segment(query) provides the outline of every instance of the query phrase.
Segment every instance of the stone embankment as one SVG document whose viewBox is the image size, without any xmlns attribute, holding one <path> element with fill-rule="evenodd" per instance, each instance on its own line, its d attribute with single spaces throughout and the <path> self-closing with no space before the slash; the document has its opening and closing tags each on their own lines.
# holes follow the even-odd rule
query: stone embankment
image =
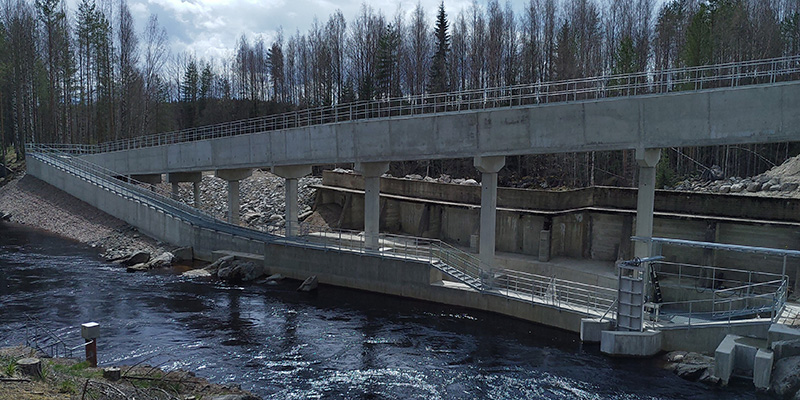
<svg viewBox="0 0 800 400">
<path fill-rule="evenodd" d="M 745 178 L 737 177 L 731 177 L 725 178 L 721 167 L 715 166 L 698 179 L 686 180 L 673 187 L 674 190 L 719 193 L 725 194 L 730 193 L 761 196 L 800 198 L 800 156 L 791 158 L 779 165 L 757 176 Z"/>
</svg>

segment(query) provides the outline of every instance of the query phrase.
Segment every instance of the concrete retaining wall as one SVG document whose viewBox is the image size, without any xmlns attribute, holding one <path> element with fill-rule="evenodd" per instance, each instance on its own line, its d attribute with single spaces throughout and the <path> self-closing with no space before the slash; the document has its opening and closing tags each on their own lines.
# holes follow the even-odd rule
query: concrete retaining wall
<svg viewBox="0 0 800 400">
<path fill-rule="evenodd" d="M 596 187 L 567 191 L 546 191 L 499 188 L 496 245 L 498 251 L 538 256 L 540 231 L 550 228 L 550 256 L 610 261 L 630 258 L 632 253 L 630 240 L 635 224 L 636 189 Z M 654 236 L 691 240 L 800 250 L 800 201 L 792 199 L 767 198 L 750 196 L 657 191 L 655 202 Z M 479 223 L 480 187 L 390 178 L 381 178 L 381 229 L 388 232 L 436 238 L 465 247 L 470 247 L 470 237 L 478 233 Z M 343 208 L 343 229 L 363 229 L 363 179 L 358 175 L 326 171 L 323 175 L 323 187 L 317 191 L 317 204 L 335 203 Z M 665 247 L 662 252 L 668 261 L 697 263 L 699 259 L 708 265 L 773 273 L 781 273 L 783 266 L 782 259 L 747 254 L 672 247 Z M 798 261 L 790 259 L 786 271 L 794 279 L 798 270 Z"/>
</svg>

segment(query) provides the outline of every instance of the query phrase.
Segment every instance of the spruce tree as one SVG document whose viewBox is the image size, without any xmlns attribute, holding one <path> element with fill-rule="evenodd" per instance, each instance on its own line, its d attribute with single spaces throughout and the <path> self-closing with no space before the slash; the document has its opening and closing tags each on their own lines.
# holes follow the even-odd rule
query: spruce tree
<svg viewBox="0 0 800 400">
<path fill-rule="evenodd" d="M 432 58 L 432 62 L 430 74 L 429 92 L 434 93 L 440 93 L 447 92 L 449 88 L 447 73 L 448 59 L 450 36 L 448 32 L 448 24 L 443 1 L 439 8 L 436 25 L 434 30 L 435 40 L 435 52 Z"/>
</svg>

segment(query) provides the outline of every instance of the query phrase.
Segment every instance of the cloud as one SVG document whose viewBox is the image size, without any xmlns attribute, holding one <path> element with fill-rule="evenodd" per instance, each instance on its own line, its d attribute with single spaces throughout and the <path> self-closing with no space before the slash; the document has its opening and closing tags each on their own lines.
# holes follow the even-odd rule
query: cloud
<svg viewBox="0 0 800 400">
<path fill-rule="evenodd" d="M 389 19 L 393 19 L 398 10 L 408 16 L 416 6 L 418 0 L 203 0 L 128 0 L 128 5 L 136 21 L 137 32 L 143 32 L 150 14 L 157 14 L 160 24 L 167 30 L 172 54 L 188 53 L 201 58 L 229 58 L 234 52 L 239 38 L 243 33 L 251 43 L 259 36 L 269 43 L 273 40 L 278 29 L 282 29 L 288 35 L 298 31 L 306 33 L 316 17 L 322 26 L 338 8 L 342 11 L 349 25 L 360 12 L 362 4 L 367 4 L 376 12 L 380 12 Z M 471 0 L 450 0 L 445 3 L 448 16 L 452 22 L 462 8 L 469 7 Z M 432 28 L 439 0 L 421 0 Z M 68 0 L 69 8 L 76 11 L 78 0 Z M 521 7 L 522 1 L 516 0 L 514 7 Z M 119 3 L 112 1 L 115 7 Z"/>
</svg>

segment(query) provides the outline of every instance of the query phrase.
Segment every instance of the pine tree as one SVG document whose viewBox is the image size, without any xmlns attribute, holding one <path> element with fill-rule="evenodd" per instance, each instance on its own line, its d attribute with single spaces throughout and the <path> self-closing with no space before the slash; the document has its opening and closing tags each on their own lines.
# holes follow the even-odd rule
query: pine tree
<svg viewBox="0 0 800 400">
<path fill-rule="evenodd" d="M 442 93 L 449 91 L 449 85 L 447 73 L 448 69 L 448 60 L 450 40 L 450 36 L 448 32 L 448 24 L 443 1 L 439 8 L 434 34 L 435 38 L 435 52 L 432 58 L 432 62 L 430 74 L 429 92 L 434 93 Z"/>
<path fill-rule="evenodd" d="M 379 41 L 377 74 L 376 77 L 376 97 L 400 97 L 400 93 L 398 63 L 398 55 L 400 43 L 400 35 L 396 28 L 390 24 L 385 30 Z"/>
</svg>

